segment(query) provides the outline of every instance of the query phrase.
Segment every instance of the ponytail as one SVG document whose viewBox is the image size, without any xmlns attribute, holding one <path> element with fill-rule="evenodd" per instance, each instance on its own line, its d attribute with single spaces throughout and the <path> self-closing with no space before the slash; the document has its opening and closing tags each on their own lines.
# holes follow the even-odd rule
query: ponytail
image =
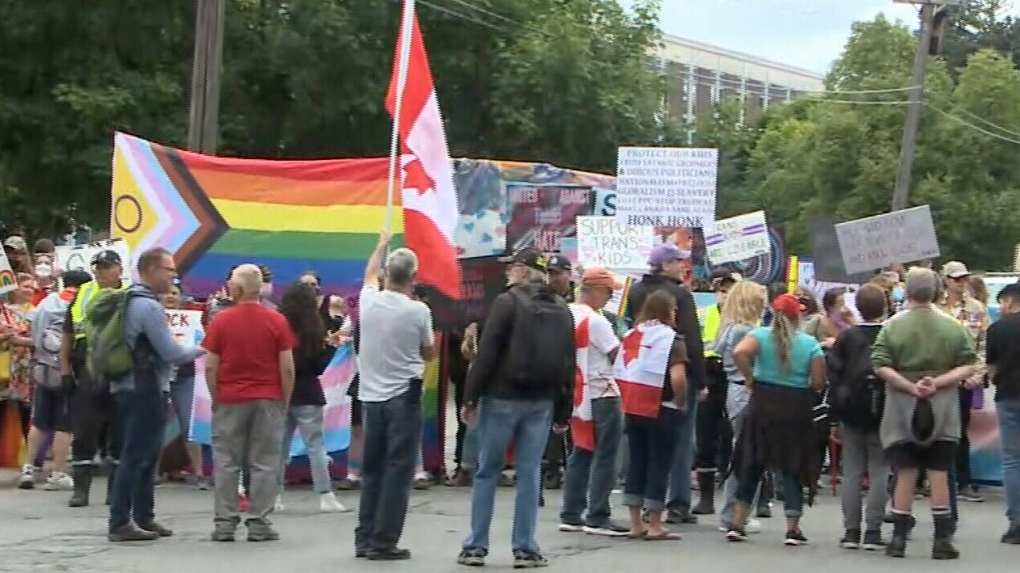
<svg viewBox="0 0 1020 573">
<path fill-rule="evenodd" d="M 781 367 L 786 371 L 790 371 L 792 338 L 796 332 L 797 327 L 795 323 L 783 313 L 777 312 L 774 313 L 771 328 L 772 335 Z"/>
</svg>

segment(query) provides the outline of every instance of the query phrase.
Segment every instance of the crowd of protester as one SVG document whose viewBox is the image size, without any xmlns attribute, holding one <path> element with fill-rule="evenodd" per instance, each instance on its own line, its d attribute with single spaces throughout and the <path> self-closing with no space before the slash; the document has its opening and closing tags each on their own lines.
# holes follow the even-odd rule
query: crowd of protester
<svg viewBox="0 0 1020 573">
<path fill-rule="evenodd" d="M 690 254 L 668 243 L 651 250 L 648 273 L 632 285 L 621 317 L 604 308 L 620 286 L 614 274 L 603 268 L 574 269 L 567 259 L 525 248 L 499 260 L 506 264 L 507 288 L 489 304 L 485 319 L 451 335 L 450 375 L 458 413 L 454 467 L 447 484 L 472 487 L 469 530 L 456 561 L 465 566 L 485 565 L 497 487 L 515 487 L 511 548 L 517 569 L 547 566 L 535 533 L 546 490 L 562 488 L 559 531 L 654 541 L 680 540 L 676 527 L 718 513 L 720 530 L 731 542 L 746 542 L 772 514 L 773 499 L 783 503 L 785 546 L 809 543 L 801 519 L 814 500 L 824 466 L 839 473 L 845 533 L 838 545 L 906 556 L 916 496 L 930 497 L 934 528 L 932 559 L 956 559 L 957 501 L 983 502 L 970 470 L 967 431 L 976 393 L 993 383 L 1001 434 L 1008 528 L 1001 541 L 1020 545 L 1020 283 L 997 292 L 1000 320 L 990 323 L 987 287 L 961 263 L 885 269 L 852 294 L 842 288 L 814 294 L 755 284 L 726 268 L 713 274 L 710 285 L 718 300 L 700 313 L 685 282 Z M 55 272 L 52 241 L 9 237 L 3 244 L 18 284 L 0 307 L 0 358 L 4 398 L 21 407 L 29 454 L 18 487 L 71 491 L 69 507 L 88 506 L 99 464 L 107 464 L 110 542 L 149 541 L 174 534 L 155 517 L 155 492 L 168 417 L 172 414 L 187 437 L 199 356 L 212 399 L 212 472 L 204 472 L 200 446 L 188 444 L 186 482 L 214 493 L 212 541 L 232 542 L 243 519 L 249 542 L 280 539 L 269 516 L 284 509 L 284 477 L 295 430 L 307 446 L 313 486 L 323 512 L 347 512 L 334 492 L 323 435 L 324 394 L 319 377 L 337 347 L 353 343 L 357 357 L 349 473 L 337 487 L 360 490 L 354 554 L 370 560 L 408 560 L 412 552 L 400 545 L 411 489 L 429 487 L 421 456 L 423 378 L 438 349 L 429 305 L 415 285 L 419 258 L 409 248 L 391 249 L 384 233 L 367 264 L 354 321 L 344 298 L 322 294 L 314 270 L 296 278 L 274 305 L 272 270 L 248 263 L 229 270 L 225 287 L 207 301 L 204 325 L 193 340 L 173 340 L 164 309 L 181 309 L 186 300 L 172 254 L 158 247 L 138 255 L 133 284 L 123 283 L 124 261 L 111 249 L 94 255 L 90 271 Z M 614 518 L 610 498 L 620 486 L 626 522 Z"/>
</svg>

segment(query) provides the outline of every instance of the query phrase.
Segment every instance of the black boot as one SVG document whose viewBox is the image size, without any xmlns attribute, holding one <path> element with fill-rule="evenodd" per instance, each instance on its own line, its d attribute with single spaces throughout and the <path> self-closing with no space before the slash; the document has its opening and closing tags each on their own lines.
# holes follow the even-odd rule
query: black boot
<svg viewBox="0 0 1020 573">
<path fill-rule="evenodd" d="M 934 539 L 932 549 L 932 559 L 939 560 L 943 560 L 958 559 L 960 555 L 959 551 L 953 546 L 952 539 L 955 527 L 951 515 L 947 514 L 937 514 L 933 516 L 934 524 Z"/>
<path fill-rule="evenodd" d="M 705 471 L 698 471 L 697 474 L 699 489 L 699 501 L 691 511 L 692 514 L 699 515 L 711 515 L 715 513 L 714 502 L 714 498 L 716 483 L 714 470 L 709 470 Z"/>
<path fill-rule="evenodd" d="M 886 555 L 892 557 L 901 558 L 905 557 L 905 552 L 907 540 L 911 526 L 912 516 L 908 514 L 897 513 L 893 512 L 893 522 L 894 528 L 893 535 L 886 548 Z"/>
<path fill-rule="evenodd" d="M 89 496 L 94 470 L 92 464 L 86 464 L 72 466 L 73 492 L 72 496 L 68 503 L 69 507 L 84 507 L 89 505 Z"/>
</svg>

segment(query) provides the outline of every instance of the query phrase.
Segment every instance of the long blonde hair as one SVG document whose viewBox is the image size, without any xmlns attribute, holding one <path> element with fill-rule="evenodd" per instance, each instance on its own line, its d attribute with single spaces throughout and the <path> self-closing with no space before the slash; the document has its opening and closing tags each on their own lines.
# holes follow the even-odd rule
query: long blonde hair
<svg viewBox="0 0 1020 573">
<path fill-rule="evenodd" d="M 720 318 L 721 326 L 726 326 L 732 324 L 741 324 L 751 326 L 757 326 L 760 322 L 764 311 L 767 295 L 765 287 L 751 281 L 740 281 L 732 286 L 721 311 Z"/>
<path fill-rule="evenodd" d="M 772 320 L 771 331 L 781 367 L 788 372 L 791 367 L 791 353 L 792 339 L 798 331 L 798 322 L 791 318 L 780 312 L 774 312 Z"/>
</svg>

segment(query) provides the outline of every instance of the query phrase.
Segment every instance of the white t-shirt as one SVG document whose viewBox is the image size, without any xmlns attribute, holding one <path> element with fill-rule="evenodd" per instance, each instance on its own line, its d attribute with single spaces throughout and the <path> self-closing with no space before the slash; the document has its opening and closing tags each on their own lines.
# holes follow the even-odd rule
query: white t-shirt
<svg viewBox="0 0 1020 573">
<path fill-rule="evenodd" d="M 360 380 L 357 398 L 363 402 L 381 402 L 389 400 L 407 392 L 411 378 L 422 378 L 426 366 L 421 353 L 422 347 L 434 346 L 434 338 L 431 313 L 424 303 L 412 300 L 404 294 L 391 291 L 380 291 L 372 286 L 364 286 L 359 297 L 360 352 L 358 356 L 358 365 Z"/>
<path fill-rule="evenodd" d="M 585 318 L 589 318 L 589 342 L 588 363 L 585 367 L 589 382 L 592 399 L 620 396 L 619 389 L 614 379 L 612 364 L 608 357 L 609 353 L 618 348 L 620 343 L 611 324 L 605 316 L 585 304 L 569 304 L 574 319 L 575 329 Z"/>
</svg>

